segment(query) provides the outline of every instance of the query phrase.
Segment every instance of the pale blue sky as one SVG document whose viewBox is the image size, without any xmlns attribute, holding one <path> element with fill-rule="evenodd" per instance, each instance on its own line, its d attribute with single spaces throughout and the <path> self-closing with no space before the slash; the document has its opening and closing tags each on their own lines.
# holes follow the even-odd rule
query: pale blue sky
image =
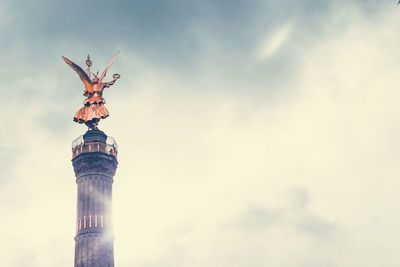
<svg viewBox="0 0 400 267">
<path fill-rule="evenodd" d="M 70 143 L 87 129 L 71 120 L 83 101 L 83 87 L 78 77 L 60 58 L 64 55 L 82 67 L 88 53 L 92 56 L 93 70 L 102 70 L 117 51 L 122 51 L 108 73 L 121 73 L 121 79 L 104 93 L 110 117 L 100 123 L 100 129 L 115 137 L 119 145 L 119 164 L 114 185 L 115 266 L 234 267 L 400 266 L 398 240 L 400 236 L 399 193 L 400 127 L 397 119 L 400 114 L 398 72 L 400 68 L 400 10 L 394 1 L 361 0 L 345 1 L 289 0 L 225 1 L 44 1 L 5 0 L 0 3 L 0 78 L 2 82 L 0 164 L 0 235 L 3 266 L 73 266 L 76 187 L 71 162 Z"/>
</svg>

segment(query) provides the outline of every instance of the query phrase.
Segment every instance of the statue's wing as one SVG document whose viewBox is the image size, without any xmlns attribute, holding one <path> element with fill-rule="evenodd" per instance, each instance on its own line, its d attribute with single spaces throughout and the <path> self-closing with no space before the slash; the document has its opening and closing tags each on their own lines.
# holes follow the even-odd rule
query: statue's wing
<svg viewBox="0 0 400 267">
<path fill-rule="evenodd" d="M 91 82 L 88 76 L 84 70 L 76 64 L 64 57 L 62 57 L 65 62 L 74 70 L 77 72 L 80 78 L 85 85 L 86 91 L 91 92 L 93 92 L 93 90 Z"/>
<path fill-rule="evenodd" d="M 119 50 L 116 54 L 111 60 L 103 72 L 100 78 L 99 79 L 99 83 L 101 83 L 106 74 L 107 71 L 110 67 L 117 57 L 119 53 Z"/>
</svg>

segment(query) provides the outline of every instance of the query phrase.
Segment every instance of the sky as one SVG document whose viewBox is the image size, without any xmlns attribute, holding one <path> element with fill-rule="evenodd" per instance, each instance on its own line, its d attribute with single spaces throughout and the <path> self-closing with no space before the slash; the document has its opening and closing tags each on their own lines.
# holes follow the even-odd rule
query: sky
<svg viewBox="0 0 400 267">
<path fill-rule="evenodd" d="M 118 50 L 120 55 L 110 69 L 107 79 L 117 72 L 122 77 L 103 93 L 111 116 L 100 122 L 99 128 L 116 139 L 119 147 L 118 167 L 113 188 L 113 220 L 115 240 L 115 262 L 117 267 L 266 267 L 354 267 L 399 266 L 400 210 L 400 146 L 399 135 L 400 97 L 398 73 L 400 69 L 400 10 L 395 1 L 361 0 L 231 0 L 63 1 L 39 0 L 2 0 L 0 4 L 0 73 L 2 102 L 0 106 L 0 246 L 3 267 L 73 266 L 76 207 L 76 183 L 71 161 L 71 142 L 86 131 L 86 127 L 72 122 L 75 112 L 82 107 L 83 84 L 75 73 L 62 61 L 61 55 L 84 67 L 87 54 L 91 55 L 94 71 L 102 70 Z"/>
</svg>

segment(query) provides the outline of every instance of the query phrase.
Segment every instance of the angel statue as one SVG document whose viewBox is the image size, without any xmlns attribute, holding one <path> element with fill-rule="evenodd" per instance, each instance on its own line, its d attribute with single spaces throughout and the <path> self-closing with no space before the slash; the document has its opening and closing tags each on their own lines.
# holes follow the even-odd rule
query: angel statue
<svg viewBox="0 0 400 267">
<path fill-rule="evenodd" d="M 115 83 L 121 76 L 117 73 L 113 75 L 113 80 L 107 83 L 103 83 L 102 80 L 106 75 L 107 71 L 118 56 L 119 51 L 111 60 L 103 72 L 99 79 L 97 76 L 98 72 L 95 74 L 91 73 L 90 70 L 92 63 L 89 56 L 87 57 L 86 64 L 88 66 L 87 73 L 80 67 L 68 59 L 64 57 L 62 57 L 65 62 L 74 70 L 76 71 L 81 79 L 85 86 L 85 90 L 83 95 L 87 97 L 83 102 L 84 106 L 76 113 L 74 117 L 74 121 L 80 123 L 84 123 L 88 126 L 89 130 L 97 130 L 100 119 L 104 119 L 110 115 L 107 110 L 104 106 L 105 100 L 102 96 L 104 88 L 109 87 Z M 93 79 L 91 79 L 91 74 L 93 74 Z"/>
</svg>

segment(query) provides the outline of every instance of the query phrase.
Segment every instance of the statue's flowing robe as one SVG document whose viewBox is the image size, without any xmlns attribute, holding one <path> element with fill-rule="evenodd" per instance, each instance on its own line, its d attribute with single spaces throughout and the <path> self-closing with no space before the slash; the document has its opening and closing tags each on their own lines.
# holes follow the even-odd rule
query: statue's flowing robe
<svg viewBox="0 0 400 267">
<path fill-rule="evenodd" d="M 84 123 L 88 125 L 94 124 L 96 125 L 100 119 L 104 119 L 109 116 L 109 112 L 107 110 L 104 106 L 106 100 L 102 96 L 104 86 L 101 84 L 93 84 L 93 92 L 85 92 L 85 95 L 88 96 L 83 102 L 84 106 L 76 113 L 73 120 L 79 123 Z"/>
</svg>

